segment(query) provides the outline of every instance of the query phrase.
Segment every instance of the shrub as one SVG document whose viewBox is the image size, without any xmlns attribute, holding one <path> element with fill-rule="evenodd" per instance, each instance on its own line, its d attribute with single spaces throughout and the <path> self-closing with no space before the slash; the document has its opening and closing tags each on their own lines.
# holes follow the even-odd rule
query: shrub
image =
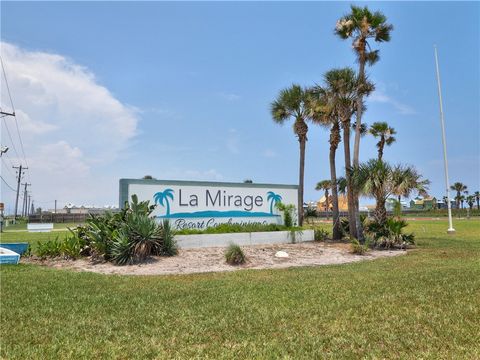
<svg viewBox="0 0 480 360">
<path fill-rule="evenodd" d="M 407 234 L 403 233 L 403 230 L 407 225 L 406 221 L 392 218 L 388 218 L 383 225 L 376 222 L 370 222 L 365 228 L 365 232 L 372 236 L 373 247 L 381 248 L 404 247 L 408 245 L 412 245 L 416 242 L 413 233 Z"/>
<path fill-rule="evenodd" d="M 138 202 L 137 196 L 133 194 L 131 203 L 126 205 L 123 210 L 115 214 L 108 212 L 100 216 L 90 216 L 84 225 L 70 231 L 83 242 L 80 250 L 80 254 L 102 257 L 119 265 L 130 264 L 136 261 L 142 261 L 152 255 L 166 255 L 171 256 L 177 253 L 173 232 L 168 221 L 160 225 L 150 216 L 155 206 L 150 206 L 148 201 Z M 78 254 L 77 248 L 71 254 Z"/>
<path fill-rule="evenodd" d="M 293 204 L 286 205 L 281 202 L 277 202 L 275 206 L 281 211 L 282 211 L 283 215 L 284 225 L 288 228 L 290 228 L 294 226 L 294 220 L 293 222 L 295 207 Z"/>
<path fill-rule="evenodd" d="M 131 247 L 128 236 L 122 229 L 115 234 L 115 238 L 111 243 L 111 250 L 110 248 L 111 258 L 112 262 L 118 265 L 124 265 L 133 263 L 134 259 L 131 249 Z"/>
<path fill-rule="evenodd" d="M 195 229 L 184 229 L 175 231 L 175 234 L 179 235 L 202 234 L 234 233 L 245 232 L 262 232 L 277 231 L 281 231 L 290 230 L 285 225 L 275 224 L 262 224 L 258 223 L 248 224 L 224 223 L 214 227 L 209 227 L 203 230 Z M 295 227 L 296 230 L 300 230 L 302 228 Z"/>
<path fill-rule="evenodd" d="M 61 249 L 61 253 L 64 257 L 72 259 L 74 259 L 78 258 L 81 254 L 84 245 L 84 241 L 80 238 L 76 236 L 72 235 L 68 235 L 70 236 L 66 236 L 64 240 L 62 241 L 60 245 Z"/>
<path fill-rule="evenodd" d="M 70 235 L 61 240 L 57 237 L 53 240 L 49 240 L 42 242 L 38 242 L 34 253 L 41 258 L 44 259 L 48 257 L 58 257 L 62 256 L 66 258 L 75 259 L 79 257 L 84 245 L 84 241 L 76 236 Z"/>
<path fill-rule="evenodd" d="M 57 236 L 56 238 L 52 240 L 43 241 L 43 242 L 39 241 L 36 246 L 35 253 L 40 258 L 44 259 L 48 257 L 57 257 L 61 256 L 62 253 L 61 244 Z"/>
<path fill-rule="evenodd" d="M 172 256 L 177 255 L 178 251 L 176 242 L 174 239 L 174 232 L 171 227 L 170 223 L 168 220 L 164 220 L 162 226 L 162 239 L 161 254 L 165 256 Z"/>
<path fill-rule="evenodd" d="M 351 244 L 351 250 L 353 254 L 362 255 L 364 255 L 368 250 L 368 245 L 366 244 L 360 244 L 360 242 L 356 239 L 352 239 Z"/>
<path fill-rule="evenodd" d="M 326 241 L 329 234 L 329 233 L 327 230 L 323 229 L 314 229 L 314 240 L 317 241 Z"/>
<path fill-rule="evenodd" d="M 227 249 L 225 253 L 225 258 L 227 263 L 231 265 L 239 265 L 245 263 L 246 259 L 245 255 L 239 245 L 234 244 L 230 244 Z"/>
</svg>

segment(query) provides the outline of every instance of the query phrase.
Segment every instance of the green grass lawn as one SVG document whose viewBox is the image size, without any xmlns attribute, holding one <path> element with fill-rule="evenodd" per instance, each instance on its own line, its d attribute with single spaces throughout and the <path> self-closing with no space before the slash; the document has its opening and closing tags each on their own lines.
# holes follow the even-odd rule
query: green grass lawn
<svg viewBox="0 0 480 360">
<path fill-rule="evenodd" d="M 403 256 L 342 265 L 271 270 L 249 270 L 237 272 L 172 276 L 110 276 L 91 273 L 80 273 L 31 265 L 1 266 L 1 357 L 7 359 L 40 359 L 61 358 L 82 359 L 105 358 L 129 359 L 200 358 L 279 358 L 304 359 L 319 358 L 352 359 L 366 358 L 437 359 L 480 359 L 480 222 L 476 220 L 455 221 L 457 233 L 451 237 L 446 234 L 446 221 L 413 221 L 409 227 L 417 234 L 418 248 Z"/>
</svg>

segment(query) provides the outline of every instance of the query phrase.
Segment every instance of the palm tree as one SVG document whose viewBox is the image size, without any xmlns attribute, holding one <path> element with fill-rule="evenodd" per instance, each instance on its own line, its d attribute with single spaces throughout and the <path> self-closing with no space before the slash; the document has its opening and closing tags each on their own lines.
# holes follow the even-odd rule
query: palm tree
<svg viewBox="0 0 480 360">
<path fill-rule="evenodd" d="M 372 39 L 376 42 L 385 42 L 390 41 L 390 33 L 393 29 L 393 26 L 387 23 L 387 19 L 382 13 L 377 11 L 373 13 L 366 7 L 362 8 L 351 4 L 351 12 L 338 20 L 335 29 L 335 33 L 342 39 L 346 39 L 351 38 L 353 48 L 356 54 L 359 65 L 358 75 L 359 79 L 358 83 L 359 87 L 364 87 L 368 87 L 365 69 L 365 65 L 372 65 L 379 60 L 379 50 L 372 50 L 368 41 Z M 353 165 L 358 166 L 359 162 L 359 158 L 361 131 L 362 117 L 364 111 L 363 98 L 370 94 L 361 88 L 357 91 L 356 106 L 357 110 L 356 117 L 356 127 L 354 144 Z M 358 194 L 355 194 L 354 199 L 355 204 L 354 215 L 357 221 L 355 222 L 360 222 L 359 209 L 359 201 Z M 357 227 L 360 240 L 364 239 L 360 223 Z"/>
<path fill-rule="evenodd" d="M 352 166 L 351 161 L 350 140 L 351 118 L 357 110 L 357 102 L 358 92 L 361 91 L 365 94 L 369 94 L 374 89 L 374 85 L 366 80 L 365 86 L 360 87 L 358 78 L 353 69 L 349 68 L 343 68 L 341 69 L 334 69 L 327 72 L 324 76 L 324 80 L 329 93 L 333 94 L 332 105 L 339 119 L 343 132 L 343 136 L 345 163 L 345 168 L 349 170 Z M 349 213 L 350 235 L 363 240 L 363 234 L 359 214 L 356 214 L 355 197 L 354 190 L 350 183 L 350 172 L 346 171 L 348 211 Z M 358 130 L 361 131 L 361 124 Z"/>
<path fill-rule="evenodd" d="M 336 95 L 327 89 L 320 86 L 317 86 L 311 89 L 312 95 L 315 100 L 312 107 L 313 113 L 313 120 L 315 123 L 330 129 L 330 136 L 329 140 L 330 146 L 329 154 L 330 176 L 330 181 L 332 200 L 332 217 L 333 223 L 332 236 L 334 240 L 339 240 L 342 236 L 342 232 L 340 224 L 340 217 L 338 201 L 337 177 L 336 172 L 336 152 L 341 141 L 340 128 L 340 124 L 335 104 Z"/>
<path fill-rule="evenodd" d="M 466 197 L 466 201 L 468 205 L 470 210 L 472 210 L 473 206 L 475 202 L 475 196 L 473 195 L 469 195 Z"/>
<path fill-rule="evenodd" d="M 267 201 L 270 201 L 270 213 L 273 214 L 273 208 L 277 203 L 281 202 L 282 198 L 280 195 L 275 193 L 271 191 L 270 190 L 267 194 Z"/>
<path fill-rule="evenodd" d="M 467 190 L 467 186 L 460 182 L 455 182 L 450 188 L 451 190 L 456 191 L 455 202 L 456 200 L 456 208 L 459 209 L 460 207 L 461 193 Z"/>
<path fill-rule="evenodd" d="M 421 192 L 426 191 L 426 182 L 419 177 L 415 180 L 411 174 L 417 174 L 416 170 L 411 167 L 407 167 L 400 165 L 392 166 L 382 160 L 376 159 L 372 159 L 367 162 L 362 164 L 350 170 L 352 179 L 352 184 L 360 194 L 364 194 L 375 198 L 376 202 L 376 206 L 374 214 L 375 221 L 380 224 L 384 224 L 387 218 L 387 214 L 385 204 L 388 197 L 399 192 L 399 189 L 409 193 L 413 191 Z"/>
<path fill-rule="evenodd" d="M 165 206 L 165 202 L 166 204 L 166 216 L 170 215 L 170 206 L 169 199 L 173 201 L 174 197 L 173 192 L 175 192 L 171 189 L 166 189 L 162 192 L 159 192 L 155 193 L 154 198 L 155 204 L 159 203 L 161 206 Z"/>
<path fill-rule="evenodd" d="M 324 195 L 326 199 L 325 210 L 327 212 L 327 216 L 328 218 L 329 206 L 329 191 L 332 187 L 331 180 L 323 180 L 319 182 L 318 182 L 315 189 L 318 190 L 322 190 L 324 191 Z"/>
<path fill-rule="evenodd" d="M 480 209 L 480 193 L 479 191 L 475 191 L 474 194 L 474 196 L 476 200 L 477 205 L 477 209 Z"/>
<path fill-rule="evenodd" d="M 426 179 L 422 179 L 422 176 L 417 172 L 415 168 L 407 167 L 403 173 L 397 173 L 397 176 L 402 176 L 398 180 L 398 185 L 393 194 L 398 196 L 398 202 L 401 202 L 401 198 L 402 196 L 407 198 L 410 197 L 412 191 L 416 191 L 419 195 L 424 197 L 428 195 L 428 186 L 430 185 L 430 181 Z"/>
<path fill-rule="evenodd" d="M 305 89 L 298 85 L 294 84 L 291 87 L 281 90 L 276 100 L 271 103 L 271 114 L 274 121 L 280 124 L 285 123 L 290 117 L 294 119 L 293 129 L 295 134 L 298 138 L 300 149 L 299 174 L 298 203 L 298 222 L 301 227 L 303 223 L 303 203 L 304 183 L 305 149 L 307 140 L 308 126 L 306 122 L 311 120 L 311 94 Z"/>
<path fill-rule="evenodd" d="M 377 138 L 381 139 L 377 142 L 378 154 L 378 159 L 382 161 L 384 147 L 385 145 L 389 146 L 397 140 L 393 135 L 397 134 L 396 133 L 395 129 L 391 127 L 385 122 L 376 122 L 371 125 L 369 130 L 370 134 Z"/>
<path fill-rule="evenodd" d="M 335 33 L 342 39 L 346 39 L 351 38 L 353 48 L 356 54 L 359 65 L 359 86 L 365 86 L 367 81 L 365 71 L 365 65 L 374 65 L 379 59 L 379 50 L 372 50 L 368 41 L 372 39 L 376 42 L 386 42 L 390 41 L 390 33 L 393 29 L 392 25 L 387 23 L 387 19 L 381 12 L 377 11 L 373 13 L 366 7 L 359 7 L 351 4 L 351 12 L 338 20 L 336 24 Z M 366 94 L 360 90 L 356 99 L 357 103 L 357 109 L 356 119 L 357 129 L 355 136 L 353 162 L 355 167 L 359 164 L 360 128 L 363 112 L 363 98 Z"/>
</svg>

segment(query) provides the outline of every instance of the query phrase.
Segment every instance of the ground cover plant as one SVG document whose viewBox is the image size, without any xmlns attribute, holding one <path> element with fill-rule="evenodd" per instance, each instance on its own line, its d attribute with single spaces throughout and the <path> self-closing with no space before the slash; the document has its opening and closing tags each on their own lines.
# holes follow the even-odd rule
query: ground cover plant
<svg viewBox="0 0 480 360">
<path fill-rule="evenodd" d="M 343 265 L 269 270 L 243 270 L 232 273 L 215 273 L 179 276 L 109 276 L 92 273 L 67 271 L 27 264 L 1 267 L 0 357 L 5 359 L 86 358 L 117 358 L 140 359 L 167 358 L 331 358 L 474 359 L 480 356 L 480 336 L 478 332 L 480 313 L 480 222 L 476 220 L 455 221 L 456 234 L 446 235 L 447 221 L 410 221 L 407 231 L 416 233 L 418 247 L 404 256 Z"/>
<path fill-rule="evenodd" d="M 259 232 L 280 231 L 301 230 L 301 227 L 288 227 L 284 225 L 276 224 L 230 224 L 226 223 L 213 227 L 209 227 L 203 230 L 195 229 L 188 229 L 176 230 L 175 234 L 179 235 L 202 234 L 212 234 L 229 233 L 252 232 Z"/>
<path fill-rule="evenodd" d="M 225 252 L 225 258 L 227 263 L 231 265 L 240 265 L 245 263 L 246 259 L 246 257 L 240 246 L 236 244 L 230 244 L 227 248 Z"/>
</svg>

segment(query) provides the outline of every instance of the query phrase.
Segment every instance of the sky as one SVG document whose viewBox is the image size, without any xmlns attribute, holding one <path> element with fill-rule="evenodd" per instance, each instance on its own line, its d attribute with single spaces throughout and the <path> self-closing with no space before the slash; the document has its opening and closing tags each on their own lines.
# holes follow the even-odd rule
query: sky
<svg viewBox="0 0 480 360">
<path fill-rule="evenodd" d="M 120 178 L 139 178 L 147 174 L 159 179 L 224 181 L 293 184 L 298 183 L 298 142 L 293 133 L 291 121 L 282 126 L 275 124 L 270 115 L 270 104 L 282 89 L 294 83 L 306 86 L 322 83 L 322 75 L 330 69 L 349 66 L 358 68 L 350 41 L 337 38 L 333 33 L 336 20 L 349 11 L 349 3 L 317 2 L 192 2 L 129 2 L 1 2 L 1 53 L 15 109 L 24 151 L 21 147 L 13 117 L 2 118 L 1 144 L 11 147 L 6 156 L 2 156 L 1 198 L 10 213 L 14 205 L 15 172 L 11 165 L 29 164 L 25 180 L 31 183 L 31 194 L 36 206 L 48 209 L 68 203 L 103 206 L 118 204 L 118 182 Z M 476 2 L 375 2 L 356 4 L 382 11 L 394 26 L 391 42 L 371 45 L 380 50 L 381 61 L 366 70 L 377 88 L 367 101 L 366 124 L 384 120 L 397 130 L 397 142 L 385 150 L 384 160 L 412 165 L 431 182 L 430 193 L 440 199 L 445 193 L 442 145 L 433 45 L 438 46 L 447 136 L 450 182 L 460 181 L 466 184 L 471 192 L 480 190 L 480 55 L 480 4 Z M 329 178 L 328 151 L 328 131 L 314 124 L 309 124 L 305 174 L 305 200 L 316 200 L 322 195 L 314 189 L 317 182 Z M 375 139 L 368 136 L 361 140 L 361 161 L 376 157 Z M 12 108 L 2 79 L 1 110 Z M 343 151 L 340 147 L 337 158 L 337 173 L 343 173 Z"/>
</svg>

